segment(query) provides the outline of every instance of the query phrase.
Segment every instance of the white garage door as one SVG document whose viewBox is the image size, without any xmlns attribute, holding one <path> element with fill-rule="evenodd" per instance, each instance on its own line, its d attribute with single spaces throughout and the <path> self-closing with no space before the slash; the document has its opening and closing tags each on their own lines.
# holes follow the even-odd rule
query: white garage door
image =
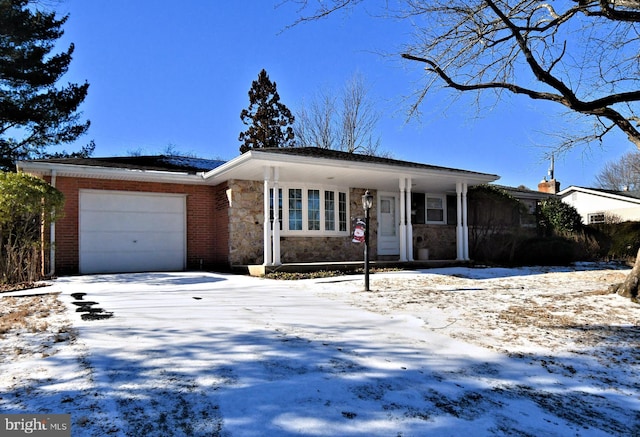
<svg viewBox="0 0 640 437">
<path fill-rule="evenodd" d="M 186 252 L 186 199 L 184 195 L 167 195 L 114 191 L 81 190 L 79 200 L 79 269 L 81 273 L 136 272 L 153 271 L 168 271 L 183 270 L 185 266 Z"/>
</svg>

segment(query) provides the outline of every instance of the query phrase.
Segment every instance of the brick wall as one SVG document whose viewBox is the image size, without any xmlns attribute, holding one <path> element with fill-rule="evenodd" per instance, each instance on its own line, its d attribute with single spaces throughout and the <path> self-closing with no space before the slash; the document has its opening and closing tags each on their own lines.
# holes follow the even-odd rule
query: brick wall
<svg viewBox="0 0 640 437">
<path fill-rule="evenodd" d="M 214 187 L 199 185 L 144 182 L 80 178 L 58 177 L 56 181 L 56 187 L 65 194 L 65 216 L 56 222 L 56 273 L 61 274 L 72 274 L 78 272 L 79 264 L 79 213 L 79 189 L 147 192 L 156 193 L 187 194 L 187 269 L 209 269 L 229 266 L 229 238 L 228 227 L 229 219 L 226 198 L 226 185 L 221 185 Z"/>
</svg>

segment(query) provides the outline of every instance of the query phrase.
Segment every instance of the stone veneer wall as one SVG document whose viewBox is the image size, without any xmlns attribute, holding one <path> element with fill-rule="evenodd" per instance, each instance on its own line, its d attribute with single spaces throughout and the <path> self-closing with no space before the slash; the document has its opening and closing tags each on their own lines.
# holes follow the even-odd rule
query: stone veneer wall
<svg viewBox="0 0 640 437">
<path fill-rule="evenodd" d="M 456 259 L 457 254 L 456 241 L 456 226 L 448 225 L 435 225 L 413 224 L 414 255 L 414 259 L 418 261 L 418 249 L 425 248 L 429 249 L 429 259 L 445 260 L 452 259 Z"/>
<path fill-rule="evenodd" d="M 263 264 L 263 197 L 264 183 L 260 181 L 246 181 L 232 180 L 228 182 L 227 195 L 229 202 L 229 261 L 231 265 Z"/>
<path fill-rule="evenodd" d="M 264 260 L 263 255 L 263 230 L 264 216 L 263 209 L 264 181 L 247 181 L 233 180 L 228 183 L 227 197 L 230 201 L 229 224 L 229 260 L 232 265 L 239 265 L 262 264 Z M 350 236 L 327 237 L 281 236 L 281 263 L 309 262 L 358 261 L 363 259 L 363 246 L 351 242 Z M 349 209 L 350 221 L 348 225 L 351 232 L 351 220 L 355 217 L 363 218 L 364 214 L 362 210 L 361 197 L 364 193 L 364 189 L 349 189 Z M 370 259 L 375 260 L 377 228 L 375 201 L 374 207 L 371 211 Z"/>
</svg>

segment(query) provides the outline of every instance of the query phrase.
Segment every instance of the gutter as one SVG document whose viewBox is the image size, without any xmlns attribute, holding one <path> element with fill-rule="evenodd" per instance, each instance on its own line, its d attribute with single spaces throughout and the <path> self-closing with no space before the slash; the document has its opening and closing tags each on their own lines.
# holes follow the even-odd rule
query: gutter
<svg viewBox="0 0 640 437">
<path fill-rule="evenodd" d="M 145 170 L 114 168 L 106 167 L 76 165 L 40 162 L 32 162 L 24 161 L 17 164 L 18 170 L 27 173 L 38 175 L 49 175 L 55 172 L 60 176 L 72 177 L 95 178 L 130 180 L 149 182 L 199 184 L 203 182 L 202 176 L 198 174 L 191 174 L 184 172 L 170 172 L 155 170 Z"/>
</svg>

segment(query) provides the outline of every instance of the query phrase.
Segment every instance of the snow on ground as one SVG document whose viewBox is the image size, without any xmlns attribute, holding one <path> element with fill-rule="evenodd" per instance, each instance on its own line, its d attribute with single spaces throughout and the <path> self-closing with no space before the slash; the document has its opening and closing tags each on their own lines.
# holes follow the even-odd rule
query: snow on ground
<svg viewBox="0 0 640 437">
<path fill-rule="evenodd" d="M 302 436 L 457 436 L 461 435 L 574 436 L 640 436 L 640 306 L 605 290 L 610 283 L 619 282 L 629 270 L 617 270 L 607 266 L 585 265 L 570 268 L 481 269 L 453 268 L 408 272 L 379 273 L 371 276 L 371 292 L 363 292 L 361 275 L 298 281 L 281 281 L 208 273 L 164 273 L 63 277 L 45 290 L 51 294 L 29 298 L 0 297 L 0 313 L 27 301 L 51 311 L 34 312 L 32 324 L 46 323 L 46 329 L 24 327 L 0 334 L 0 413 L 71 413 L 73 436 Z"/>
</svg>

